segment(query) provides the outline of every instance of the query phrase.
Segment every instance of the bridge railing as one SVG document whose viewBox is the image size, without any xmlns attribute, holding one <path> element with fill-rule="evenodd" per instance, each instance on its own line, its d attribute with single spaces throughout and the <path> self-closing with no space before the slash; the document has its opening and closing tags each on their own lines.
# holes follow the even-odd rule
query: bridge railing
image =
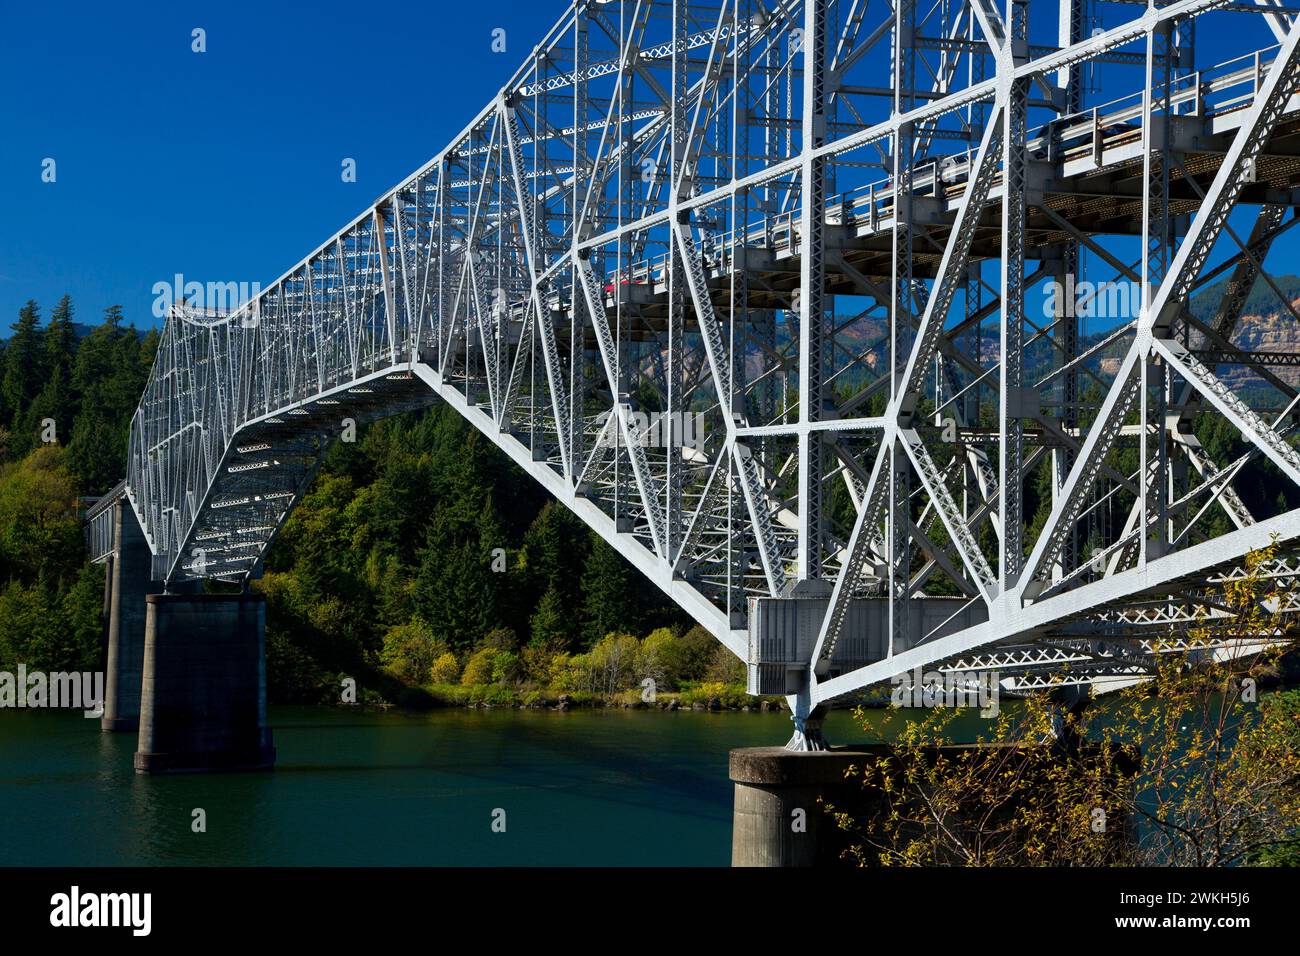
<svg viewBox="0 0 1300 956">
<path fill-rule="evenodd" d="M 116 545 L 114 522 L 115 511 L 114 505 L 125 493 L 127 483 L 124 479 L 90 505 L 84 515 L 86 543 L 89 558 L 92 563 L 101 563 L 113 553 Z"/>
</svg>

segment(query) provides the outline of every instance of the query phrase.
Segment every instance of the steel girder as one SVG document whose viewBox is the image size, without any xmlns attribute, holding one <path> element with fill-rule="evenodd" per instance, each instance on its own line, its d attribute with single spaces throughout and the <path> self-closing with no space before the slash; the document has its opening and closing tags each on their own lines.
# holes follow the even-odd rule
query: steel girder
<svg viewBox="0 0 1300 956">
<path fill-rule="evenodd" d="M 250 302 L 227 314 L 175 308 L 132 428 L 127 488 L 164 580 L 251 575 L 331 442 L 356 424 L 442 397 L 751 666 L 751 690 L 787 692 L 800 720 L 827 701 L 911 670 L 981 656 L 1027 687 L 1067 660 L 1079 682 L 1108 682 L 1142 673 L 1146 635 L 1195 622 L 1216 578 L 1239 573 L 1246 553 L 1276 540 L 1288 551 L 1300 540 L 1300 511 L 1249 512 L 1233 481 L 1265 460 L 1287 482 L 1300 482 L 1290 431 L 1297 391 L 1274 356 L 1234 337 L 1250 290 L 1271 280 L 1264 262 L 1300 186 L 1299 31 L 1279 8 L 1200 0 L 1093 8 L 1082 0 L 1048 2 L 807 0 L 614 0 L 574 4 L 508 82 L 444 150 Z M 1228 20 L 1242 29 L 1238 59 L 1198 68 L 1194 26 Z M 1088 336 L 1077 311 L 1131 282 L 1141 286 L 1129 314 L 1111 315 Z M 1240 440 L 1234 461 L 1213 461 L 1199 433 L 1208 413 L 1226 418 Z M 1210 316 L 1198 315 L 1191 298 L 1227 273 Z M 1047 281 L 1089 291 L 1040 309 Z M 1244 240 L 1232 218 L 1247 205 L 1259 210 Z M 1098 647 L 1119 633 L 1133 645 L 1120 654 Z"/>
</svg>

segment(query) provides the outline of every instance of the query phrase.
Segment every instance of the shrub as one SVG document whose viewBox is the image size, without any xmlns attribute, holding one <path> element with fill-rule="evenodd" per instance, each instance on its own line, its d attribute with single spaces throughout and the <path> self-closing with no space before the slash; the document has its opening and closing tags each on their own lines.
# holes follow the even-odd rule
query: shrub
<svg viewBox="0 0 1300 956">
<path fill-rule="evenodd" d="M 295 643 L 277 627 L 269 625 L 266 629 L 265 662 L 268 697 L 275 702 L 311 704 L 331 703 L 339 701 L 338 684 L 300 645 Z"/>
<path fill-rule="evenodd" d="M 493 678 L 492 672 L 496 651 L 489 648 L 485 648 L 474 653 L 467 662 L 461 677 L 461 684 L 466 686 L 485 685 L 491 683 Z"/>
<path fill-rule="evenodd" d="M 637 665 L 640 654 L 640 643 L 633 635 L 609 633 L 591 649 L 590 655 L 593 690 L 609 695 L 638 683 Z"/>
<path fill-rule="evenodd" d="M 722 644 L 715 644 L 710 662 L 704 677 L 707 681 L 725 684 L 745 684 L 747 676 L 745 664 Z"/>
<path fill-rule="evenodd" d="M 479 644 L 477 650 L 490 649 L 496 651 L 516 652 L 520 643 L 515 633 L 511 628 L 495 628 L 487 633 Z"/>
<path fill-rule="evenodd" d="M 429 693 L 436 705 L 449 706 L 464 706 L 469 702 L 471 694 L 471 688 L 458 685 L 440 684 L 429 689 Z"/>
<path fill-rule="evenodd" d="M 520 661 L 525 680 L 529 681 L 542 686 L 548 686 L 552 681 L 552 666 L 559 652 L 554 646 L 547 644 L 530 644 L 522 649 L 520 653 Z"/>
<path fill-rule="evenodd" d="M 519 656 L 512 651 L 498 650 L 492 653 L 492 683 L 514 683 L 522 679 L 523 672 Z"/>
<path fill-rule="evenodd" d="M 551 659 L 547 673 L 547 684 L 552 691 L 558 693 L 571 693 L 589 690 L 590 670 L 588 655 L 573 655 L 562 651 Z"/>
<path fill-rule="evenodd" d="M 719 645 L 711 632 L 701 626 L 696 625 L 686 632 L 681 639 L 683 661 L 679 681 L 696 681 L 704 679 Z"/>
<path fill-rule="evenodd" d="M 513 689 L 505 686 L 493 684 L 482 684 L 473 686 L 468 689 L 469 701 L 473 704 L 489 704 L 495 706 L 512 706 L 518 701 L 518 697 Z"/>
<path fill-rule="evenodd" d="M 428 625 L 421 621 L 414 620 L 409 623 L 393 627 L 385 635 L 380 659 L 384 667 L 397 678 L 408 684 L 421 683 L 429 673 L 434 663 L 446 651 L 446 647 L 436 639 Z"/>
<path fill-rule="evenodd" d="M 654 680 L 659 689 L 673 689 L 678 686 L 687 662 L 688 656 L 681 639 L 668 628 L 658 628 L 642 641 L 639 668 L 642 678 L 648 677 Z"/>
<path fill-rule="evenodd" d="M 458 682 L 460 674 L 459 664 L 454 654 L 448 651 L 439 656 L 430 669 L 429 677 L 431 682 L 435 684 L 454 684 Z"/>
<path fill-rule="evenodd" d="M 707 705 L 712 699 L 717 698 L 722 706 L 728 708 L 738 708 L 747 704 L 752 706 L 758 699 L 748 695 L 743 684 L 734 683 L 728 684 L 717 681 L 707 681 L 683 689 L 679 697 L 680 704 L 690 706 L 696 703 Z"/>
</svg>

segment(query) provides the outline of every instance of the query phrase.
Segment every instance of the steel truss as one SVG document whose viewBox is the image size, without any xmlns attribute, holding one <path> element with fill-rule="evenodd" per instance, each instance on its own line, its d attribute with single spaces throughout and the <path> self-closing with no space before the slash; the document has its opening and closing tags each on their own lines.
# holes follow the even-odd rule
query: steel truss
<svg viewBox="0 0 1300 956">
<path fill-rule="evenodd" d="M 159 579 L 250 576 L 332 440 L 352 425 L 442 397 L 751 666 L 751 691 L 788 693 L 799 727 L 821 704 L 916 669 L 980 661 L 1031 687 L 1069 663 L 1073 682 L 1104 683 L 1143 674 L 1156 636 L 1213 616 L 1213 581 L 1239 572 L 1246 553 L 1278 540 L 1285 556 L 1300 539 L 1300 510 L 1251 514 L 1233 481 L 1262 461 L 1289 482 L 1300 482 L 1300 459 L 1291 441 L 1298 394 L 1277 356 L 1235 337 L 1250 290 L 1277 286 L 1263 265 L 1300 195 L 1300 28 L 1276 5 L 1209 0 L 1146 3 L 914 0 L 614 0 L 574 4 L 492 100 L 442 152 L 250 302 L 229 315 L 174 309 L 134 423 L 126 490 L 152 545 Z M 1203 442 L 1211 417 L 1227 419 L 1239 440 L 1235 460 L 1213 461 Z M 1136 287 L 1130 310 L 1088 326 L 1086 305 Z M 1197 63 L 1198 36 L 1237 45 L 1212 66 Z M 1080 291 L 1045 309 L 1047 283 Z"/>
</svg>

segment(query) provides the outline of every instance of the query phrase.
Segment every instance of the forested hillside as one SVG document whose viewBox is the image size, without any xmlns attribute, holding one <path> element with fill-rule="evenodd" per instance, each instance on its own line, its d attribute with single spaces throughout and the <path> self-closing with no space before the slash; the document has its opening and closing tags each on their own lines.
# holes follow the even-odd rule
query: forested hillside
<svg viewBox="0 0 1300 956">
<path fill-rule="evenodd" d="M 721 646 L 683 615 L 564 507 L 548 499 L 537 485 L 453 411 L 442 405 L 372 425 L 355 444 L 335 444 L 314 484 L 273 546 L 260 587 L 268 596 L 268 671 L 274 699 L 336 701 L 341 676 L 367 675 L 361 686 L 386 687 L 375 668 L 407 686 L 431 685 L 438 696 L 459 699 L 461 694 L 511 701 L 529 693 L 616 693 L 635 685 L 645 673 L 655 673 L 666 690 L 691 679 L 735 683 L 740 677 L 715 650 Z"/>
<path fill-rule="evenodd" d="M 0 669 L 11 670 L 20 663 L 43 670 L 99 667 L 104 570 L 88 565 L 76 503 L 79 496 L 97 495 L 119 480 L 123 472 L 130 418 L 145 382 L 159 336 L 152 329 L 142 337 L 133 326 L 124 326 L 119 306 L 104 311 L 102 322 L 88 331 L 74 323 L 72 302 L 66 295 L 54 308 L 43 326 L 37 302 L 24 305 L 0 354 Z"/>
</svg>

